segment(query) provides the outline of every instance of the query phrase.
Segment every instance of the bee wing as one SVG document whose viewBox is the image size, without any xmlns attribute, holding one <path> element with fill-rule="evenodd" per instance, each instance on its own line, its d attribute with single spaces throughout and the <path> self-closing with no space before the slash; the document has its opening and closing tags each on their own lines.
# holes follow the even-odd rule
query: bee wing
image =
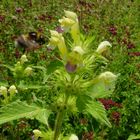
<svg viewBox="0 0 140 140">
<path fill-rule="evenodd" d="M 31 48 L 35 47 L 35 48 L 39 46 L 39 44 L 32 40 L 27 40 L 29 39 L 25 37 L 27 36 L 22 35 L 18 37 L 15 41 L 15 45 L 16 47 L 27 48 Z"/>
</svg>

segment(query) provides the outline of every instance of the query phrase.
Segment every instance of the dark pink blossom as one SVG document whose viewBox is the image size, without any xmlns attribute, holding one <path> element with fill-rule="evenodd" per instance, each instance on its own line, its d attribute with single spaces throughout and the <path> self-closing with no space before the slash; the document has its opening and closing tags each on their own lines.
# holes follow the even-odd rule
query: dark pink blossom
<svg viewBox="0 0 140 140">
<path fill-rule="evenodd" d="M 140 56 L 140 52 L 129 52 L 128 55 L 131 56 Z"/>
<path fill-rule="evenodd" d="M 135 48 L 135 45 L 133 43 L 129 42 L 128 41 L 127 48 L 130 49 Z"/>
<path fill-rule="evenodd" d="M 108 31 L 113 35 L 115 35 L 113 36 L 117 35 L 117 28 L 114 26 L 110 26 L 112 27 L 109 27 Z"/>
<path fill-rule="evenodd" d="M 82 136 L 82 140 L 93 140 L 94 138 L 94 134 L 91 130 L 90 132 L 85 132 Z"/>
<path fill-rule="evenodd" d="M 43 15 L 39 15 L 38 18 L 38 19 L 42 21 L 46 21 L 46 17 L 47 18 L 45 14 L 41 14 Z"/>
<path fill-rule="evenodd" d="M 19 7 L 18 6 L 15 10 L 15 12 L 19 14 L 23 12 L 23 8 Z"/>
<path fill-rule="evenodd" d="M 108 110 L 113 107 L 116 107 L 121 108 L 123 106 L 121 104 L 117 103 L 110 99 L 106 99 L 100 98 L 99 100 L 104 106 L 106 110 Z"/>
<path fill-rule="evenodd" d="M 6 18 L 2 15 L 0 15 L 0 22 L 3 22 L 5 19 Z"/>
<path fill-rule="evenodd" d="M 120 113 L 116 111 L 114 111 L 111 113 L 111 117 L 112 119 L 115 123 L 116 124 L 118 125 L 120 121 L 120 117 L 121 117 Z"/>
</svg>

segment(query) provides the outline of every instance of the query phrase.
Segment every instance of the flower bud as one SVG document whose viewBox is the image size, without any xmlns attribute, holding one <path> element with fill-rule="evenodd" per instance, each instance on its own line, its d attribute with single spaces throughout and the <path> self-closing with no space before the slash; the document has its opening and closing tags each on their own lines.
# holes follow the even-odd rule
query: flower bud
<svg viewBox="0 0 140 140">
<path fill-rule="evenodd" d="M 32 69 L 31 67 L 28 67 L 24 70 L 24 74 L 28 75 L 27 76 L 31 75 L 33 70 Z"/>
<path fill-rule="evenodd" d="M 16 67 L 21 66 L 21 62 L 19 60 L 15 65 Z"/>
<path fill-rule="evenodd" d="M 108 41 L 104 41 L 100 43 L 96 51 L 97 53 L 101 54 L 108 49 L 108 46 L 112 47 L 110 46 L 112 46 Z"/>
<path fill-rule="evenodd" d="M 72 134 L 69 139 L 70 140 L 79 140 L 77 136 L 74 134 Z"/>
<path fill-rule="evenodd" d="M 1 86 L 0 89 L 0 93 L 5 96 L 7 96 L 7 88 L 3 86 Z"/>
<path fill-rule="evenodd" d="M 21 63 L 22 64 L 23 64 L 28 61 L 28 60 L 26 55 L 22 55 L 20 59 Z"/>
<path fill-rule="evenodd" d="M 10 94 L 11 95 L 12 95 L 18 92 L 15 86 L 16 85 L 14 85 L 10 86 L 10 88 L 8 90 Z"/>
<path fill-rule="evenodd" d="M 15 64 L 14 75 L 16 77 L 22 77 L 23 73 L 23 67 L 21 63 L 23 63 L 19 61 Z"/>
<path fill-rule="evenodd" d="M 43 136 L 42 132 L 37 129 L 36 129 L 34 130 L 33 131 L 33 132 L 35 136 L 35 138 L 37 138 L 38 140 L 38 138 Z"/>
</svg>

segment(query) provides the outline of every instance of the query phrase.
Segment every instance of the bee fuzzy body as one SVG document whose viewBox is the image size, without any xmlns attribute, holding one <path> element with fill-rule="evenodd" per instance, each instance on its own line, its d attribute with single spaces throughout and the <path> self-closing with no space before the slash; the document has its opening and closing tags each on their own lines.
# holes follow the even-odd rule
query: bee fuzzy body
<svg viewBox="0 0 140 140">
<path fill-rule="evenodd" d="M 30 32 L 26 35 L 20 35 L 15 41 L 15 47 L 18 48 L 22 48 L 24 52 L 25 51 L 30 51 L 35 50 L 42 47 L 40 46 L 43 45 L 45 42 L 45 40 L 43 36 L 39 34 L 39 35 L 35 32 Z"/>
</svg>

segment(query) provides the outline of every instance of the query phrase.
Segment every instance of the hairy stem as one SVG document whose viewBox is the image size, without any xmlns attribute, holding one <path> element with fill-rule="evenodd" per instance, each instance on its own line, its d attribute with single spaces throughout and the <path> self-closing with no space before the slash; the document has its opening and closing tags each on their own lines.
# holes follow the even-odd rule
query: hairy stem
<svg viewBox="0 0 140 140">
<path fill-rule="evenodd" d="M 64 109 L 63 111 L 59 111 L 57 115 L 55 127 L 54 133 L 55 131 L 54 136 L 54 140 L 58 140 L 61 130 L 62 122 L 64 114 Z"/>
<path fill-rule="evenodd" d="M 64 105 L 59 111 L 57 114 L 55 125 L 54 132 L 54 140 L 58 140 L 59 136 L 61 132 L 61 128 L 63 119 L 65 114 L 65 110 L 66 112 L 65 107 L 67 106 L 68 96 L 65 98 Z"/>
</svg>

